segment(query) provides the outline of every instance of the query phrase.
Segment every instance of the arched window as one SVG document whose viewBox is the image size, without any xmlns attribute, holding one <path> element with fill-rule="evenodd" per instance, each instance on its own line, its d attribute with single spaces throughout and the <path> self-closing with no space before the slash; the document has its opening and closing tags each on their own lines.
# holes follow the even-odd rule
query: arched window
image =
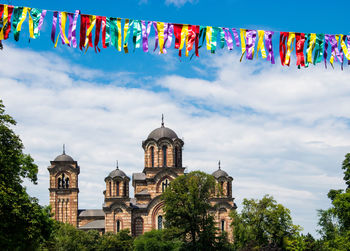
<svg viewBox="0 0 350 251">
<path fill-rule="evenodd" d="M 62 182 L 61 178 L 58 178 L 58 188 L 62 188 Z"/>
<path fill-rule="evenodd" d="M 221 189 L 220 193 L 221 191 L 221 195 L 224 195 L 224 189 L 223 191 L 224 187 L 224 183 L 222 180 L 220 183 L 220 191 Z"/>
<path fill-rule="evenodd" d="M 230 196 L 231 194 L 231 189 L 230 182 L 227 182 L 227 195 Z"/>
<path fill-rule="evenodd" d="M 63 188 L 67 187 L 65 185 L 65 177 L 64 172 L 61 177 L 62 184 L 62 188 Z"/>
<path fill-rule="evenodd" d="M 110 180 L 108 184 L 109 188 L 109 196 L 112 196 L 112 189 L 111 188 L 112 184 Z"/>
<path fill-rule="evenodd" d="M 163 146 L 162 148 L 163 154 L 163 167 L 166 167 L 167 165 L 167 146 Z"/>
<path fill-rule="evenodd" d="M 137 236 L 142 235 L 143 233 L 143 219 L 140 217 L 139 217 L 135 219 L 134 222 L 134 235 Z"/>
<path fill-rule="evenodd" d="M 158 230 L 161 230 L 163 227 L 163 218 L 160 214 L 158 217 Z"/>
<path fill-rule="evenodd" d="M 59 190 L 60 189 L 69 188 L 69 178 L 64 176 L 66 175 L 63 172 L 57 180 Z"/>
<path fill-rule="evenodd" d="M 124 181 L 123 191 L 123 195 L 126 196 L 127 196 L 126 191 L 127 193 L 127 183 L 128 182 Z"/>
<path fill-rule="evenodd" d="M 154 147 L 153 146 L 150 148 L 151 152 L 151 167 L 154 167 Z"/>
<path fill-rule="evenodd" d="M 120 183 L 118 180 L 116 183 L 116 195 L 119 196 L 119 189 Z"/>
<path fill-rule="evenodd" d="M 221 231 L 225 231 L 225 220 L 221 220 Z"/>
<path fill-rule="evenodd" d="M 121 227 L 121 223 L 120 220 L 117 220 L 116 225 L 116 232 L 119 232 Z"/>
<path fill-rule="evenodd" d="M 174 160 L 175 167 L 178 167 L 178 147 L 175 147 L 175 157 L 174 155 L 175 162 Z"/>
<path fill-rule="evenodd" d="M 165 190 L 170 184 L 168 179 L 165 179 L 162 183 L 162 192 L 166 191 Z"/>
</svg>

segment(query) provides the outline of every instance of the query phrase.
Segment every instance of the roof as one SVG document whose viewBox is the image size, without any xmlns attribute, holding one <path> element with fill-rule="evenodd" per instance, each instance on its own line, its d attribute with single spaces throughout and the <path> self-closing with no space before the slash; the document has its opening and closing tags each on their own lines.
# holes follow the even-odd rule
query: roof
<svg viewBox="0 0 350 251">
<path fill-rule="evenodd" d="M 228 177 L 229 175 L 224 171 L 219 168 L 218 170 L 212 173 L 212 175 L 216 178 L 224 177 Z"/>
<path fill-rule="evenodd" d="M 105 227 L 105 220 L 95 220 L 93 221 L 92 221 L 80 227 L 79 229 L 104 229 Z"/>
<path fill-rule="evenodd" d="M 110 177 L 112 178 L 116 177 L 120 177 L 124 178 L 127 177 L 125 173 L 121 170 L 118 168 L 114 170 L 106 177 Z"/>
<path fill-rule="evenodd" d="M 60 155 L 55 158 L 54 161 L 63 161 L 70 162 L 74 162 L 74 160 L 71 156 L 67 155 L 64 153 Z"/>
<path fill-rule="evenodd" d="M 82 209 L 84 210 L 79 210 L 79 217 L 94 217 L 99 216 L 104 217 L 105 215 L 102 209 Z"/>
<path fill-rule="evenodd" d="M 144 209 L 148 207 L 148 204 L 137 204 L 137 202 L 136 198 L 131 198 L 130 201 L 132 207 L 135 208 Z"/>
<path fill-rule="evenodd" d="M 133 180 L 146 180 L 146 176 L 145 173 L 133 173 L 132 176 Z"/>
<path fill-rule="evenodd" d="M 149 195 L 148 189 L 145 189 L 140 192 L 135 194 L 136 195 Z"/>
<path fill-rule="evenodd" d="M 149 134 L 147 139 L 152 139 L 159 140 L 161 138 L 167 138 L 174 139 L 178 138 L 177 134 L 171 129 L 166 127 L 165 128 L 163 124 L 161 127 L 154 130 Z"/>
</svg>

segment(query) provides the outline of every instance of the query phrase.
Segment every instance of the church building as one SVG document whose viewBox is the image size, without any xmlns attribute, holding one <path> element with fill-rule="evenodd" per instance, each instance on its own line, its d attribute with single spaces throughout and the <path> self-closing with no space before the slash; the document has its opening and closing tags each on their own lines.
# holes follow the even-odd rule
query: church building
<svg viewBox="0 0 350 251">
<path fill-rule="evenodd" d="M 48 168 L 50 175 L 50 204 L 52 209 L 53 217 L 58 221 L 69 223 L 80 229 L 86 230 L 95 229 L 102 233 L 107 232 L 118 232 L 123 229 L 130 229 L 133 236 L 137 236 L 153 229 L 162 229 L 164 225 L 164 219 L 163 202 L 160 197 L 163 192 L 176 177 L 184 174 L 185 169 L 182 164 L 182 152 L 184 143 L 172 129 L 165 127 L 163 120 L 161 126 L 150 133 L 146 140 L 142 141 L 142 146 L 144 150 L 144 167 L 142 172 L 132 174 L 131 180 L 118 166 L 106 176 L 104 180 L 107 189 L 103 191 L 104 201 L 101 209 L 78 209 L 78 196 L 79 192 L 78 179 L 80 168 L 77 161 L 63 151 L 63 154 L 56 157 Z M 227 231 L 232 240 L 232 233 L 230 226 L 232 220 L 229 216 L 229 211 L 236 208 L 232 192 L 232 184 L 233 178 L 220 168 L 220 161 L 218 169 L 212 173 L 217 182 L 216 191 L 212 194 L 211 202 L 217 227 L 222 231 Z M 130 180 L 134 190 L 134 196 L 130 198 L 129 191 Z"/>
</svg>

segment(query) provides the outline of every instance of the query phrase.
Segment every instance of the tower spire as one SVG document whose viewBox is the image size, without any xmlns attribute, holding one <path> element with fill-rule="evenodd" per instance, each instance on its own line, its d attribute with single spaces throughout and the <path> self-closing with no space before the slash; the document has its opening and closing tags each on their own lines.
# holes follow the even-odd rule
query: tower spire
<svg viewBox="0 0 350 251">
<path fill-rule="evenodd" d="M 164 127 L 164 115 L 162 113 L 162 121 L 161 126 Z"/>
<path fill-rule="evenodd" d="M 118 159 L 116 162 L 116 169 L 119 170 Z"/>
<path fill-rule="evenodd" d="M 65 155 L 65 144 L 63 144 L 63 155 Z"/>
<path fill-rule="evenodd" d="M 219 170 L 221 170 L 221 163 L 219 159 L 218 166 Z"/>
</svg>

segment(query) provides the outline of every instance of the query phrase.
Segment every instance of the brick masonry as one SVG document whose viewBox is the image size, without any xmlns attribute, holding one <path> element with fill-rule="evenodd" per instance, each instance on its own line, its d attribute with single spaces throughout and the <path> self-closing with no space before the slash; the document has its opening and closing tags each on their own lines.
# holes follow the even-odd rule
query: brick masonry
<svg viewBox="0 0 350 251">
<path fill-rule="evenodd" d="M 55 159 L 48 168 L 50 175 L 50 202 L 53 216 L 56 220 L 69 223 L 80 228 L 99 219 L 104 219 L 104 232 L 116 232 L 122 229 L 130 229 L 134 237 L 145 232 L 163 227 L 163 203 L 160 199 L 160 196 L 168 184 L 177 177 L 184 174 L 185 168 L 182 167 L 182 149 L 184 144 L 182 140 L 178 138 L 173 138 L 163 137 L 161 138 L 149 138 L 141 144 L 144 150 L 144 168 L 142 172 L 143 178 L 131 181 L 134 188 L 134 198 L 129 198 L 129 188 L 130 178 L 120 170 L 112 172 L 105 180 L 106 188 L 104 192 L 104 204 L 100 215 L 92 213 L 88 216 L 83 217 L 78 215 L 78 195 L 79 191 L 78 182 L 78 177 L 80 169 L 76 161 L 56 161 L 60 156 Z M 216 179 L 216 189 L 212 193 L 211 205 L 216 209 L 212 212 L 218 228 L 228 232 L 229 238 L 233 242 L 231 224 L 232 220 L 229 216 L 230 210 L 235 210 L 234 198 L 232 198 L 232 177 L 219 170 L 212 174 Z M 68 177 L 69 182 L 65 182 L 63 187 L 62 180 L 67 180 Z M 220 172 L 220 175 L 213 175 Z"/>
</svg>

